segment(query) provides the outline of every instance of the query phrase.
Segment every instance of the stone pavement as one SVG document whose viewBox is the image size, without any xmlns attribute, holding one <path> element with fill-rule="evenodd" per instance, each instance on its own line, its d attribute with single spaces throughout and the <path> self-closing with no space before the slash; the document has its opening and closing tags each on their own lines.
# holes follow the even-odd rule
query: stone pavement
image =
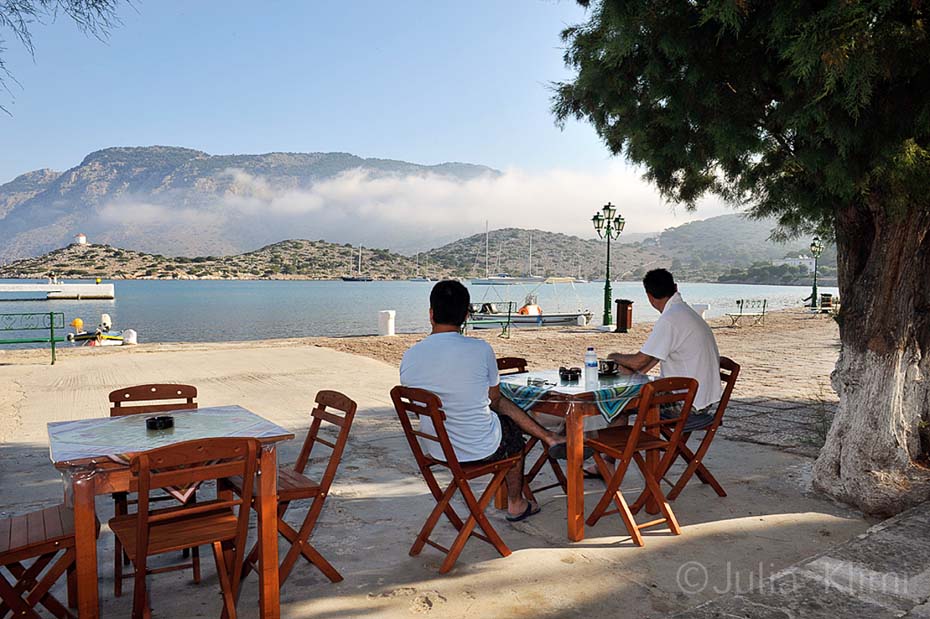
<svg viewBox="0 0 930 619">
<path fill-rule="evenodd" d="M 793 566 L 766 577 L 764 567 L 751 575 L 728 571 L 723 585 L 714 585 L 722 595 L 716 599 L 674 616 L 681 619 L 744 618 L 763 619 L 811 619 L 840 617 L 930 619 L 930 501 L 874 526 L 861 535 Z M 710 575 L 698 566 L 690 574 L 678 573 L 683 586 L 694 589 L 709 582 Z"/>
</svg>

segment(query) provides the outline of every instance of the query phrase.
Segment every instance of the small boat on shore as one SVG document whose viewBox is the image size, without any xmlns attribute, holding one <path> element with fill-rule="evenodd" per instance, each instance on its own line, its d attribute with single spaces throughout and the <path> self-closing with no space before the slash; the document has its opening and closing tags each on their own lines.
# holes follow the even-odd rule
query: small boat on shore
<svg viewBox="0 0 930 619">
<path fill-rule="evenodd" d="M 67 341 L 84 346 L 111 346 L 132 345 L 137 343 L 137 332 L 131 329 L 116 331 L 112 330 L 112 322 L 109 314 L 102 314 L 100 323 L 94 331 L 86 331 L 83 327 L 83 319 L 75 318 L 70 325 L 75 329 L 75 333 L 68 333 L 66 337 Z"/>
<path fill-rule="evenodd" d="M 523 305 L 517 309 L 514 301 L 493 301 L 483 300 L 479 303 L 472 304 L 470 318 L 471 326 L 476 329 L 499 328 L 502 320 L 509 320 L 511 325 L 520 327 L 567 326 L 579 324 L 579 320 L 582 316 L 586 325 L 593 317 L 593 313 L 586 309 L 578 309 L 574 311 L 562 311 L 560 307 L 553 311 L 546 311 L 538 304 L 536 292 L 542 285 L 573 284 L 575 278 L 553 277 L 542 279 L 537 285 L 525 296 Z"/>
</svg>

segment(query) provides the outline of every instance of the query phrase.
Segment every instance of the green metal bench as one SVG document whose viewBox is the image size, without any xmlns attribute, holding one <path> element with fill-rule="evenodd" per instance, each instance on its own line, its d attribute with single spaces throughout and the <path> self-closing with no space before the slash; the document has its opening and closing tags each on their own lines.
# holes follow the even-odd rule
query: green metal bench
<svg viewBox="0 0 930 619">
<path fill-rule="evenodd" d="M 49 343 L 51 348 L 51 364 L 54 365 L 56 358 L 56 342 L 65 342 L 65 338 L 55 336 L 56 328 L 60 332 L 65 332 L 64 313 L 47 312 L 49 313 L 22 313 L 0 314 L 0 338 L 11 332 L 32 332 L 41 331 L 49 333 L 47 335 L 28 337 L 0 339 L 0 345 L 8 344 Z"/>
<path fill-rule="evenodd" d="M 741 319 L 745 318 L 753 320 L 753 325 L 764 324 L 764 319 L 766 310 L 767 300 L 758 300 L 743 299 L 735 301 L 739 311 L 725 314 L 730 318 L 732 322 L 731 326 L 738 326 Z"/>
</svg>

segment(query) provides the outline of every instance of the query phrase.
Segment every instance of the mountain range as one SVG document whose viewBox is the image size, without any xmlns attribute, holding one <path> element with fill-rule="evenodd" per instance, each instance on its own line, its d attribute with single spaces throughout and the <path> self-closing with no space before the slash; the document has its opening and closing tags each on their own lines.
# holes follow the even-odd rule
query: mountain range
<svg viewBox="0 0 930 619">
<path fill-rule="evenodd" d="M 462 163 L 423 165 L 388 159 L 363 158 L 345 153 L 271 153 L 256 155 L 213 155 L 187 148 L 156 146 L 108 148 L 88 154 L 80 164 L 62 173 L 45 169 L 26 173 L 0 186 L 0 263 L 41 254 L 67 245 L 79 231 L 99 243 L 153 253 L 188 256 L 236 254 L 291 237 L 317 238 L 333 215 L 327 201 L 352 201 L 350 181 L 335 187 L 326 183 L 338 178 L 376 180 L 400 177 L 438 177 L 462 182 L 486 175 L 493 177 L 501 173 L 485 166 Z"/>
</svg>

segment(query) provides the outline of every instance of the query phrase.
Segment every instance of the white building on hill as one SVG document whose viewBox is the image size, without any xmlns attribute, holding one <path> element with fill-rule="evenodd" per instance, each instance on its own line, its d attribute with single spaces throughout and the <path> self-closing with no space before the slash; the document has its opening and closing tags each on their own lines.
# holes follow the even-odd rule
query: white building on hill
<svg viewBox="0 0 930 619">
<path fill-rule="evenodd" d="M 795 258 L 787 258 L 779 260 L 772 260 L 771 263 L 774 266 L 786 265 L 799 267 L 804 266 L 808 271 L 812 272 L 814 269 L 814 258 L 812 257 L 799 256 Z"/>
<path fill-rule="evenodd" d="M 78 233 L 74 238 L 75 238 L 75 243 L 78 245 L 87 245 L 87 239 L 86 235 L 82 233 Z"/>
</svg>

